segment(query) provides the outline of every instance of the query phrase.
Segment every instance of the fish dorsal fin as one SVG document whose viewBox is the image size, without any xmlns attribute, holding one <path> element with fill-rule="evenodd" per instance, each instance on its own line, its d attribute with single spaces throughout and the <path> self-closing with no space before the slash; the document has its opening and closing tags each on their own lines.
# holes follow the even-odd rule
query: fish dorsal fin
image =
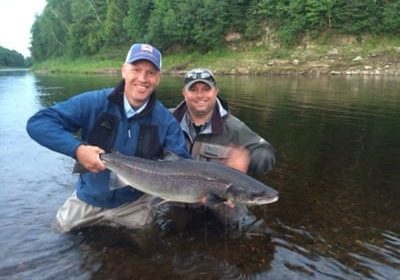
<svg viewBox="0 0 400 280">
<path fill-rule="evenodd" d="M 182 160 L 183 158 L 178 156 L 178 155 L 173 152 L 169 150 L 165 149 L 163 152 L 164 155 L 162 159 L 159 160 L 162 161 L 173 161 Z"/>
<path fill-rule="evenodd" d="M 233 183 L 228 183 L 230 184 L 226 185 L 225 190 L 225 194 L 233 185 Z"/>
</svg>

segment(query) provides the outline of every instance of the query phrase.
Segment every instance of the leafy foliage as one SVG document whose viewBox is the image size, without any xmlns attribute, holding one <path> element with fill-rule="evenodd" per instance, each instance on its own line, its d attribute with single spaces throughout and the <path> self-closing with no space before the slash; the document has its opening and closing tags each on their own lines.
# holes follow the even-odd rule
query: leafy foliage
<svg viewBox="0 0 400 280">
<path fill-rule="evenodd" d="M 400 4 L 398 0 L 234 0 L 100 0 L 47 0 L 47 5 L 42 14 L 36 18 L 31 30 L 32 34 L 31 50 L 34 60 L 41 61 L 50 58 L 68 55 L 75 57 L 106 52 L 113 49 L 128 48 L 132 43 L 140 41 L 154 44 L 165 52 L 176 52 L 182 50 L 195 50 L 205 52 L 226 47 L 228 43 L 225 38 L 230 33 L 240 34 L 239 40 L 259 40 L 264 36 L 266 26 L 274 28 L 282 44 L 294 46 L 303 35 L 319 36 L 324 31 L 356 35 L 362 35 L 368 33 L 383 33 L 387 35 L 398 35 L 400 28 Z"/>
<path fill-rule="evenodd" d="M 22 54 L 19 53 L 14 50 L 10 50 L 2 47 L 0 45 L 0 67 L 23 67 L 28 66 Z"/>
</svg>

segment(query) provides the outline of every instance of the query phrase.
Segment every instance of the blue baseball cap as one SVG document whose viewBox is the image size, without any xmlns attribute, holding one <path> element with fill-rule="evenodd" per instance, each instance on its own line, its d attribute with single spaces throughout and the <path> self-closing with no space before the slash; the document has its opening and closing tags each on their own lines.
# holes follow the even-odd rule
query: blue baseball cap
<svg viewBox="0 0 400 280">
<path fill-rule="evenodd" d="M 160 51 L 154 47 L 148 44 L 138 43 L 132 45 L 127 55 L 125 62 L 130 64 L 140 60 L 146 60 L 154 64 L 155 67 L 159 70 L 161 70 L 162 62 L 162 57 Z"/>
</svg>

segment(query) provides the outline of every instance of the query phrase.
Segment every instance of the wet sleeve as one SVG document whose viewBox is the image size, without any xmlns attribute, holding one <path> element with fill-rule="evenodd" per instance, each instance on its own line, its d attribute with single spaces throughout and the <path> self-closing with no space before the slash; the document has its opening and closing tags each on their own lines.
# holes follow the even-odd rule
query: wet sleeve
<svg viewBox="0 0 400 280">
<path fill-rule="evenodd" d="M 36 113 L 28 120 L 26 128 L 29 136 L 41 145 L 46 147 L 54 151 L 73 157 L 75 157 L 75 151 L 82 142 L 77 138 L 75 133 L 81 128 L 81 118 L 82 118 L 80 102 L 79 98 L 73 98 L 73 99 L 59 103 L 51 107 L 43 109 Z"/>
<path fill-rule="evenodd" d="M 276 163 L 276 152 L 273 146 L 267 141 L 260 137 L 259 143 L 255 143 L 249 147 L 251 159 L 249 169 L 249 174 L 253 175 L 260 176 L 269 171 L 272 170 Z"/>
<path fill-rule="evenodd" d="M 271 170 L 275 166 L 276 162 L 276 152 L 273 146 L 267 141 L 248 127 L 248 126 L 241 121 L 237 119 L 236 123 L 236 127 L 238 135 L 239 141 L 239 145 L 245 147 L 249 150 L 250 154 L 250 163 L 248 171 L 249 175 L 259 176 Z"/>
</svg>

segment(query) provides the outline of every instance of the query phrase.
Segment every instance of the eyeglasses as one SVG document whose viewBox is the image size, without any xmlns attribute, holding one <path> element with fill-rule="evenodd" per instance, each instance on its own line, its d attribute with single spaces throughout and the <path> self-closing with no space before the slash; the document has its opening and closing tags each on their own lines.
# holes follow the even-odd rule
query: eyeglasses
<svg viewBox="0 0 400 280">
<path fill-rule="evenodd" d="M 184 81 L 185 84 L 195 80 L 201 79 L 210 81 L 215 84 L 216 83 L 212 73 L 210 70 L 206 69 L 194 69 L 186 74 Z"/>
</svg>

